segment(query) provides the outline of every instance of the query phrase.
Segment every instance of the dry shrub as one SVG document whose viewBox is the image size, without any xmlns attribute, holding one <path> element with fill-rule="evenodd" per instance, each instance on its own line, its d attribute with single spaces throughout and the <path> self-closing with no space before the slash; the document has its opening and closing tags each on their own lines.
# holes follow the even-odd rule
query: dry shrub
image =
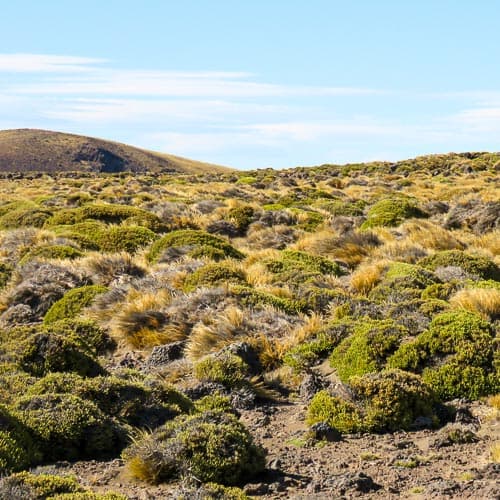
<svg viewBox="0 0 500 500">
<path fill-rule="evenodd" d="M 110 334 L 117 340 L 122 340 L 136 348 L 144 348 L 180 340 L 185 337 L 183 329 L 174 327 L 167 322 L 168 318 L 162 311 L 172 299 L 171 293 L 167 290 L 153 294 L 149 293 L 145 294 L 135 290 L 130 290 L 125 303 L 120 304 L 110 322 Z"/>
<path fill-rule="evenodd" d="M 361 264 L 351 276 L 351 285 L 358 293 L 366 294 L 381 281 L 383 272 L 387 269 L 390 261 L 384 259 Z"/>
<path fill-rule="evenodd" d="M 74 263 L 87 271 L 92 278 L 93 282 L 107 286 L 115 280 L 118 279 L 143 277 L 146 273 L 145 268 L 137 264 L 136 259 L 126 252 L 122 252 L 115 254 L 102 254 L 96 253 Z"/>
<path fill-rule="evenodd" d="M 216 352 L 225 346 L 244 336 L 248 328 L 244 312 L 236 306 L 229 306 L 224 312 L 219 314 L 212 323 L 208 324 L 201 322 L 197 323 L 193 328 L 186 345 L 185 352 L 186 358 L 192 361 L 195 361 L 208 354 Z"/>
<path fill-rule="evenodd" d="M 419 245 L 427 249 L 440 250 L 452 250 L 456 249 L 461 250 L 465 249 L 465 245 L 455 237 L 453 233 L 432 222 L 423 220 L 419 220 L 417 221 L 409 221 L 402 225 L 401 229 L 406 236 L 407 240 L 414 244 Z"/>
<path fill-rule="evenodd" d="M 389 242 L 373 251 L 373 257 L 394 260 L 413 264 L 427 255 L 427 251 L 420 245 L 407 240 L 395 241 Z"/>
<path fill-rule="evenodd" d="M 450 304 L 454 307 L 477 313 L 487 320 L 495 321 L 495 320 L 500 318 L 500 290 L 493 288 L 472 288 L 460 290 L 450 298 Z"/>
</svg>

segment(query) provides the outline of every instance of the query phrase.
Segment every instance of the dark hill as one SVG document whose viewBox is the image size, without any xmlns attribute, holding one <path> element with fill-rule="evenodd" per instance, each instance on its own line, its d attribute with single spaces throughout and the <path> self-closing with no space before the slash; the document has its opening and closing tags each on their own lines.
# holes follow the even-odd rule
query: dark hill
<svg viewBox="0 0 500 500">
<path fill-rule="evenodd" d="M 112 173 L 127 172 L 145 173 L 150 172 L 178 173 L 227 172 L 229 168 L 145 150 L 123 144 L 105 140 L 77 135 L 43 130 L 30 129 L 0 130 L 0 172 L 67 172 L 71 171 Z"/>
</svg>

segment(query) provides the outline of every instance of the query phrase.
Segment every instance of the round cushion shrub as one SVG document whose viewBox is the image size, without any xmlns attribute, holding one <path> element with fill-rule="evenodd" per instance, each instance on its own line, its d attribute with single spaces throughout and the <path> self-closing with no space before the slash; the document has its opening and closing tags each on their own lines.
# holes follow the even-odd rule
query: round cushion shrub
<svg viewBox="0 0 500 500">
<path fill-rule="evenodd" d="M 337 263 L 323 257 L 296 250 L 285 250 L 281 252 L 281 258 L 278 260 L 267 261 L 266 266 L 269 271 L 276 274 L 301 271 L 305 273 L 318 274 L 331 274 L 338 276 L 342 274 L 340 267 Z"/>
<path fill-rule="evenodd" d="M 73 247 L 66 245 L 45 245 L 43 246 L 37 247 L 23 256 L 18 265 L 23 265 L 29 261 L 37 258 L 46 259 L 67 259 L 72 260 L 80 257 L 84 254 L 79 250 Z"/>
<path fill-rule="evenodd" d="M 38 208 L 28 208 L 26 209 L 22 209 L 11 211 L 0 217 L 0 229 L 15 229 L 21 227 L 32 227 L 41 228 L 47 219 L 51 216 L 51 212 Z"/>
<path fill-rule="evenodd" d="M 428 329 L 412 341 L 402 344 L 388 361 L 388 366 L 421 374 L 424 381 L 428 383 L 441 400 L 448 400 L 456 398 L 464 398 L 476 399 L 481 396 L 493 393 L 499 389 L 498 366 L 495 336 L 490 324 L 473 313 L 465 311 L 448 311 L 434 317 Z"/>
<path fill-rule="evenodd" d="M 247 284 L 244 272 L 227 263 L 210 263 L 201 267 L 186 277 L 183 284 L 183 288 L 185 292 L 190 292 L 201 286 L 206 286 L 211 287 L 230 283 L 235 284 L 243 285 Z"/>
<path fill-rule="evenodd" d="M 50 372 L 74 372 L 84 376 L 94 376 L 103 373 L 103 369 L 94 356 L 84 348 L 68 338 L 60 335 L 49 333 L 37 333 L 25 341 L 21 349 L 19 363 L 23 370 L 35 376 L 42 376 Z"/>
<path fill-rule="evenodd" d="M 429 419 L 433 425 L 437 421 L 433 407 L 436 400 L 432 389 L 422 381 L 420 376 L 397 369 L 392 369 L 376 373 L 372 373 L 359 377 L 355 377 L 350 380 L 350 384 L 356 399 L 364 406 L 364 428 L 372 432 L 380 432 L 402 430 L 409 430 L 414 427 L 416 419 L 420 417 Z"/>
<path fill-rule="evenodd" d="M 47 325 L 57 321 L 69 318 L 75 318 L 84 308 L 89 306 L 97 295 L 108 291 L 108 288 L 101 285 L 88 285 L 81 287 L 75 288 L 65 293 L 63 297 L 53 304 L 44 316 L 43 323 Z"/>
<path fill-rule="evenodd" d="M 405 219 L 417 217 L 425 217 L 425 215 L 416 205 L 415 201 L 407 198 L 390 198 L 381 200 L 375 203 L 367 212 L 367 220 L 361 225 L 361 229 L 367 229 L 380 226 L 385 226 L 394 227 L 400 225 Z"/>
<path fill-rule="evenodd" d="M 29 430 L 43 454 L 43 461 L 89 459 L 94 459 L 114 456 L 120 449 L 119 429 L 113 421 L 108 417 L 92 402 L 70 394 L 46 394 L 38 396 L 28 396 L 21 398 L 16 402 L 15 407 L 21 420 Z"/>
<path fill-rule="evenodd" d="M 261 447 L 254 444 L 251 434 L 234 415 L 222 412 L 208 411 L 198 415 L 178 417 L 137 442 L 123 452 L 132 477 L 152 483 L 166 482 L 184 475 L 191 476 L 202 482 L 214 482 L 224 485 L 236 485 L 246 482 L 265 468 L 265 452 Z"/>
<path fill-rule="evenodd" d="M 148 260 L 153 263 L 158 261 L 166 250 L 171 249 L 185 249 L 189 252 L 196 251 L 197 247 L 212 247 L 223 252 L 226 257 L 237 259 L 241 259 L 245 256 L 233 247 L 224 239 L 200 230 L 191 230 L 187 229 L 183 230 L 172 231 L 153 243 L 147 256 Z"/>
<path fill-rule="evenodd" d="M 359 407 L 353 403 L 331 395 L 325 390 L 321 390 L 315 394 L 310 403 L 307 412 L 306 422 L 310 427 L 314 424 L 324 422 L 342 433 L 355 433 L 363 430 L 363 420 Z"/>
<path fill-rule="evenodd" d="M 249 368 L 247 364 L 238 356 L 227 352 L 223 352 L 215 355 L 209 356 L 197 362 L 193 368 L 193 373 L 196 378 L 203 382 L 212 382 L 221 384 L 228 388 L 241 386 L 248 374 Z"/>
<path fill-rule="evenodd" d="M 344 382 L 348 382 L 351 377 L 378 371 L 384 367 L 387 360 L 398 348 L 403 338 L 408 335 L 407 329 L 390 319 L 384 320 L 375 320 L 367 319 L 354 322 L 353 333 L 342 341 L 333 351 L 330 357 L 330 364 L 336 371 L 340 379 Z"/>
<path fill-rule="evenodd" d="M 4 474 L 8 472 L 24 469 L 40 458 L 29 432 L 16 413 L 3 405 L 0 405 L 0 474 Z"/>
<path fill-rule="evenodd" d="M 134 253 L 139 249 L 148 245 L 157 237 L 155 233 L 146 227 L 136 226 L 111 226 L 104 230 L 97 236 L 96 241 L 102 251 L 107 252 L 112 252 L 116 253 L 121 251 L 125 251 L 130 253 Z"/>
<path fill-rule="evenodd" d="M 449 250 L 435 253 L 420 260 L 418 264 L 423 267 L 434 271 L 439 267 L 443 267 L 454 266 L 459 267 L 468 273 L 478 276 L 484 280 L 490 280 L 500 281 L 500 268 L 491 260 L 483 256 L 473 255 L 467 253 L 459 250 Z"/>
<path fill-rule="evenodd" d="M 138 225 L 146 227 L 156 232 L 163 230 L 163 225 L 159 217 L 145 210 L 125 205 L 107 204 L 89 204 L 77 208 L 65 209 L 59 210 L 46 221 L 45 226 L 49 227 L 61 225 L 72 225 L 86 221 L 91 220 L 99 221 L 106 224 L 117 224 L 126 223 L 129 219 L 133 225 Z"/>
</svg>

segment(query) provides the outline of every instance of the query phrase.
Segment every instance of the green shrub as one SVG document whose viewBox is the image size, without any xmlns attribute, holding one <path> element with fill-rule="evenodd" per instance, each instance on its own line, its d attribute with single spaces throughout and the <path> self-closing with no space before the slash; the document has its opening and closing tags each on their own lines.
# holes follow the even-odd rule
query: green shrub
<svg viewBox="0 0 500 500">
<path fill-rule="evenodd" d="M 400 262 L 394 262 L 389 267 L 385 275 L 385 280 L 406 279 L 408 283 L 411 283 L 412 287 L 422 289 L 439 282 L 439 280 L 435 277 L 433 273 L 422 267 L 417 265 Z"/>
<path fill-rule="evenodd" d="M 428 285 L 421 293 L 421 298 L 425 300 L 432 299 L 436 299 L 444 301 L 447 301 L 450 297 L 458 288 L 460 286 L 458 282 L 448 282 L 444 283 L 436 283 Z"/>
<path fill-rule="evenodd" d="M 366 318 L 355 323 L 353 334 L 345 339 L 334 349 L 330 358 L 330 365 L 335 368 L 340 379 L 344 382 L 348 382 L 351 377 L 378 371 L 385 366 L 387 358 L 397 350 L 401 341 L 408 333 L 405 328 L 397 324 L 392 320 L 373 320 Z"/>
<path fill-rule="evenodd" d="M 405 219 L 415 217 L 425 217 L 424 213 L 418 208 L 413 200 L 402 198 L 393 198 L 383 199 L 375 203 L 368 211 L 367 216 L 367 220 L 362 224 L 361 229 L 367 229 L 379 226 L 397 226 L 402 223 Z"/>
<path fill-rule="evenodd" d="M 215 482 L 225 485 L 234 485 L 246 482 L 265 468 L 265 453 L 263 449 L 255 445 L 250 434 L 234 415 L 221 412 L 205 412 L 197 415 L 178 417 L 134 444 L 124 452 L 124 457 L 127 462 L 129 470 L 133 477 L 153 483 L 160 483 L 184 475 L 192 476 L 202 482 Z"/>
<path fill-rule="evenodd" d="M 415 340 L 401 345 L 388 362 L 389 366 L 422 374 L 423 380 L 427 382 L 441 399 L 446 400 L 461 397 L 474 399 L 493 392 L 497 384 L 498 374 L 495 370 L 495 341 L 494 334 L 489 324 L 473 313 L 462 311 L 451 311 L 434 316 L 428 330 L 418 336 Z"/>
<path fill-rule="evenodd" d="M 215 393 L 208 395 L 201 398 L 195 402 L 195 410 L 202 413 L 208 411 L 217 411 L 229 413 L 233 413 L 234 409 L 228 396 L 226 396 L 219 393 Z"/>
<path fill-rule="evenodd" d="M 147 384 L 143 382 L 126 380 L 115 376 L 98 376 L 94 378 L 84 378 L 72 373 L 50 373 L 35 383 L 27 392 L 31 395 L 56 394 L 72 394 L 94 403 L 103 413 L 120 421 L 138 427 L 154 428 L 182 413 L 191 412 L 194 408 L 192 402 L 185 396 L 174 388 L 159 384 Z"/>
<path fill-rule="evenodd" d="M 43 245 L 35 248 L 23 256 L 18 265 L 23 265 L 31 260 L 38 258 L 49 259 L 75 259 L 80 257 L 84 254 L 76 249 L 67 245 Z"/>
<path fill-rule="evenodd" d="M 26 495 L 29 495 L 30 500 L 44 500 L 54 498 L 54 495 L 65 494 L 69 494 L 86 491 L 78 484 L 75 477 L 69 476 L 61 476 L 49 474 L 34 474 L 30 472 L 25 471 L 13 474 L 4 480 L 4 485 L 2 485 L 5 489 L 6 483 L 11 488 L 19 490 L 26 491 Z"/>
<path fill-rule="evenodd" d="M 119 434 L 118 429 L 111 419 L 103 414 L 94 403 L 69 394 L 47 394 L 38 396 L 28 396 L 21 398 L 16 402 L 15 407 L 21 420 L 30 431 L 43 454 L 44 461 L 61 460 L 87 459 L 113 456 L 119 449 Z"/>
<path fill-rule="evenodd" d="M 197 247 L 212 247 L 223 252 L 225 256 L 237 259 L 241 259 L 245 256 L 233 247 L 224 239 L 199 230 L 177 230 L 169 233 L 153 243 L 147 256 L 150 262 L 157 262 L 163 252 L 170 248 L 179 248 L 188 247 L 191 251 L 195 251 Z"/>
<path fill-rule="evenodd" d="M 471 255 L 459 250 L 448 250 L 439 252 L 424 258 L 418 262 L 419 265 L 428 269 L 435 270 L 439 267 L 456 266 L 461 268 L 468 273 L 478 276 L 484 280 L 490 280 L 500 281 L 500 268 L 491 260 L 485 257 L 475 255 Z"/>
<path fill-rule="evenodd" d="M 32 439 L 27 429 L 18 417 L 17 413 L 8 409 L 4 406 L 0 404 L 0 474 L 4 474 L 7 472 L 20 470 L 27 467 L 40 458 Z"/>
<path fill-rule="evenodd" d="M 315 394 L 308 407 L 306 422 L 310 426 L 316 423 L 325 422 L 342 433 L 356 433 L 363 429 L 363 420 L 359 408 L 352 403 L 330 395 L 325 389 Z"/>
<path fill-rule="evenodd" d="M 68 339 L 94 355 L 100 355 L 113 349 L 116 345 L 113 339 L 93 320 L 69 318 L 55 321 L 44 326 L 42 331 L 62 336 Z"/>
<path fill-rule="evenodd" d="M 334 216 L 361 216 L 363 215 L 366 204 L 365 200 L 348 201 L 338 200 L 329 201 L 320 203 L 318 207 L 328 212 Z"/>
<path fill-rule="evenodd" d="M 129 497 L 116 492 L 96 493 L 88 491 L 83 492 L 69 493 L 65 493 L 57 494 L 49 497 L 45 500 L 128 500 Z"/>
<path fill-rule="evenodd" d="M 417 417 L 427 417 L 436 420 L 433 410 L 435 399 L 432 389 L 424 383 L 418 375 L 394 369 L 352 378 L 350 384 L 357 400 L 361 401 L 364 407 L 364 427 L 370 431 L 379 432 L 411 429 Z"/>
<path fill-rule="evenodd" d="M 236 295 L 243 306 L 253 308 L 257 308 L 265 306 L 271 306 L 288 314 L 295 315 L 306 312 L 309 308 L 307 302 L 279 297 L 269 293 L 253 289 L 248 286 L 233 285 L 229 288 L 233 294 Z"/>
<path fill-rule="evenodd" d="M 302 371 L 316 364 L 319 360 L 330 352 L 331 352 L 338 342 L 333 338 L 320 331 L 320 333 L 314 337 L 316 338 L 300 344 L 292 348 L 286 352 L 283 358 L 284 363 L 292 368 L 296 371 Z"/>
<path fill-rule="evenodd" d="M 184 291 L 189 292 L 201 286 L 214 286 L 231 283 L 236 284 L 245 285 L 246 281 L 245 274 L 240 270 L 230 265 L 222 263 L 210 263 L 199 268 L 185 278 L 183 286 Z"/>
<path fill-rule="evenodd" d="M 230 353 L 224 353 L 207 357 L 197 362 L 193 368 L 193 374 L 199 381 L 214 382 L 219 383 L 229 388 L 240 386 L 243 382 L 248 374 L 248 366 L 240 357 Z"/>
<path fill-rule="evenodd" d="M 80 248 L 88 250 L 100 250 L 99 241 L 104 233 L 105 233 L 107 226 L 101 222 L 95 221 L 87 221 L 85 222 L 77 223 L 73 225 L 62 225 L 51 227 L 51 230 L 56 234 L 67 239 L 73 240 L 78 244 Z"/>
<path fill-rule="evenodd" d="M 271 260 L 266 262 L 266 266 L 269 271 L 276 274 L 301 271 L 308 273 L 341 275 L 341 269 L 337 263 L 323 257 L 300 251 L 290 250 L 285 250 L 281 252 L 281 258 L 278 260 Z"/>
<path fill-rule="evenodd" d="M 0 217 L 0 229 L 14 229 L 22 227 L 35 227 L 39 228 L 43 226 L 46 220 L 51 216 L 51 212 L 40 208 L 29 208 L 25 209 L 22 209 L 11 211 Z"/>
<path fill-rule="evenodd" d="M 97 295 L 104 293 L 109 290 L 107 288 L 101 285 L 88 285 L 70 290 L 59 300 L 52 305 L 45 315 L 43 321 L 45 325 L 53 323 L 60 320 L 75 318 L 84 308 L 89 306 Z"/>
<path fill-rule="evenodd" d="M 131 253 L 135 253 L 138 249 L 146 246 L 156 239 L 156 234 L 148 228 L 139 226 L 111 226 L 99 234 L 96 241 L 103 252 L 115 252 L 125 251 Z"/>
<path fill-rule="evenodd" d="M 0 262 L 0 289 L 6 286 L 10 279 L 13 271 L 12 267 L 7 264 L 3 263 Z"/>
<path fill-rule="evenodd" d="M 157 216 L 147 211 L 134 207 L 124 205 L 102 204 L 91 204 L 80 207 L 69 209 L 62 209 L 57 212 L 45 222 L 45 226 L 49 227 L 63 225 L 72 225 L 90 220 L 99 221 L 108 224 L 118 224 L 122 223 L 147 227 L 155 232 L 161 232 L 164 228 L 162 222 Z"/>
<path fill-rule="evenodd" d="M 245 234 L 250 224 L 253 220 L 254 216 L 254 209 L 250 206 L 243 206 L 239 207 L 235 207 L 230 209 L 226 215 L 226 219 L 234 223 L 235 226 L 240 234 Z"/>
<path fill-rule="evenodd" d="M 37 333 L 25 341 L 22 346 L 20 354 L 20 366 L 29 373 L 36 376 L 42 376 L 50 372 L 74 372 L 84 376 L 95 376 L 103 372 L 102 368 L 90 352 L 70 339 L 60 335 L 49 333 Z"/>
</svg>

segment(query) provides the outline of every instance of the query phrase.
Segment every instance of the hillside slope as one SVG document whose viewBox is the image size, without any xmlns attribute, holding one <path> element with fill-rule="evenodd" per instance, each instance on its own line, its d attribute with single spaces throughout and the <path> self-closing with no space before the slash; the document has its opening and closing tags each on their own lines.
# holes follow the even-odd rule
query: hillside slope
<svg viewBox="0 0 500 500">
<path fill-rule="evenodd" d="M 231 170 L 225 167 L 195 161 L 171 155 L 158 153 L 144 150 L 123 144 L 100 139 L 65 133 L 33 129 L 0 130 L 0 172 L 57 172 L 66 171 L 116 173 L 125 171 L 138 173 L 155 172 L 190 173 L 211 172 L 223 172 Z"/>
</svg>

